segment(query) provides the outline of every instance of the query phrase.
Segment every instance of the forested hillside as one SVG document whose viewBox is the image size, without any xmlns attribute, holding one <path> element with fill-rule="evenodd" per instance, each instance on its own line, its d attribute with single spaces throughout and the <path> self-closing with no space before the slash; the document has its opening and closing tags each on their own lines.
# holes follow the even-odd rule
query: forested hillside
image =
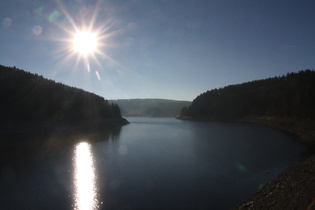
<svg viewBox="0 0 315 210">
<path fill-rule="evenodd" d="M 178 117 L 180 113 L 180 109 L 184 106 L 188 106 L 192 103 L 188 101 L 187 101 L 165 100 L 167 99 L 121 99 L 117 100 L 113 100 L 112 102 L 117 103 L 121 109 L 121 112 L 123 116 L 130 116 L 155 117 Z"/>
<path fill-rule="evenodd" d="M 305 119 L 315 119 L 315 70 L 304 70 L 297 73 L 289 73 L 284 76 L 254 81 L 236 85 L 231 85 L 223 88 L 215 89 L 203 93 L 196 98 L 189 107 L 184 107 L 181 111 L 180 117 L 183 119 L 208 120 L 230 120 L 241 119 L 247 117 L 258 117 L 262 116 L 283 117 Z"/>
<path fill-rule="evenodd" d="M 16 68 L 0 66 L 0 123 L 11 123 L 16 122 L 20 123 L 27 122 L 61 122 L 88 121 L 101 122 L 105 120 L 117 119 L 121 118 L 119 106 L 115 104 L 111 104 L 103 98 L 94 94 L 72 87 L 67 86 L 44 78 L 36 74 L 32 74 Z"/>
</svg>

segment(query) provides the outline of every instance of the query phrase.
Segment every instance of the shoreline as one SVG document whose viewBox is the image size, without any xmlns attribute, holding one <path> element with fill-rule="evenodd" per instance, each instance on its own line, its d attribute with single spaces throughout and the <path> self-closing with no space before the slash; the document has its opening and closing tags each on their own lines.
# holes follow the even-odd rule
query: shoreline
<svg viewBox="0 0 315 210">
<path fill-rule="evenodd" d="M 312 149 L 312 153 L 310 157 L 298 164 L 290 167 L 284 170 L 277 176 L 265 184 L 263 188 L 246 201 L 235 208 L 239 210 L 252 209 L 305 209 L 310 210 L 315 209 L 315 149 L 315 121 L 302 119 L 279 118 L 273 117 L 260 117 L 258 118 L 248 118 L 240 121 L 243 122 L 258 123 L 281 131 L 297 137 L 299 141 Z"/>
<path fill-rule="evenodd" d="M 288 168 L 283 171 L 276 177 L 270 181 L 265 184 L 263 188 L 250 198 L 246 201 L 241 204 L 234 209 L 241 210 L 249 210 L 264 209 L 268 210 L 273 209 L 277 210 L 280 209 L 296 209 L 311 210 L 315 209 L 315 165 L 315 156 L 314 154 L 303 162 L 296 165 Z"/>
<path fill-rule="evenodd" d="M 234 122 L 255 123 L 275 129 L 296 137 L 299 142 L 310 148 L 311 152 L 310 156 L 301 162 L 284 170 L 274 178 L 266 183 L 262 189 L 246 200 L 238 205 L 235 209 L 240 210 L 249 210 L 264 209 L 269 210 L 288 209 L 315 210 L 315 121 L 307 119 L 287 118 L 265 116 L 260 117 L 249 117 L 237 120 L 231 120 L 227 122 Z M 213 122 L 218 120 L 197 119 L 186 117 L 182 118 L 180 117 L 176 119 L 192 121 Z"/>
<path fill-rule="evenodd" d="M 269 117 L 265 116 L 263 117 L 248 117 L 241 120 L 239 120 L 239 122 L 243 122 L 256 123 L 261 124 L 292 135 L 298 138 L 299 141 L 307 145 L 311 145 L 315 146 L 315 121 L 313 120 L 293 118 L 289 118 Z"/>
<path fill-rule="evenodd" d="M 177 117 L 176 119 L 180 120 L 198 122 L 235 122 L 254 123 L 266 126 L 286 133 L 293 136 L 297 137 L 300 142 L 309 146 L 315 146 L 315 120 L 302 119 L 294 118 L 285 118 L 265 116 L 260 117 L 248 117 L 240 119 L 223 120 L 219 119 L 196 118 L 188 117 Z"/>
</svg>

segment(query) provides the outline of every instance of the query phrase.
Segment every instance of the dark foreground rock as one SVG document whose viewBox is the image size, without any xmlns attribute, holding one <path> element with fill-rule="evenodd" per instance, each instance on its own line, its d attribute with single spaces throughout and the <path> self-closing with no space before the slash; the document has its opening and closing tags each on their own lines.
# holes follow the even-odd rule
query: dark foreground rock
<svg viewBox="0 0 315 210">
<path fill-rule="evenodd" d="M 275 209 L 275 210 L 282 209 L 292 209 L 315 210 L 315 155 L 313 151 L 313 155 L 301 163 L 295 166 L 289 168 L 280 173 L 278 176 L 269 182 L 255 195 L 247 201 L 240 205 L 237 209 L 266 209 L 270 210 Z M 315 142 L 315 121 L 291 119 L 278 118 L 262 117 L 260 118 L 255 118 L 247 119 L 244 121 L 259 123 L 291 134 L 299 138 L 300 141 L 314 148 Z"/>
</svg>

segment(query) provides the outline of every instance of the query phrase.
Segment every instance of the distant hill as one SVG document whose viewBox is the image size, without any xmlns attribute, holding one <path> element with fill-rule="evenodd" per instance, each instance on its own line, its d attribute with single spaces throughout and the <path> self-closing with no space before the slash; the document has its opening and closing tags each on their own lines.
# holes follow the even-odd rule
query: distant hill
<svg viewBox="0 0 315 210">
<path fill-rule="evenodd" d="M 178 117 L 180 113 L 181 108 L 184 106 L 188 106 L 192 103 L 188 101 L 181 101 L 161 99 L 121 99 L 117 100 L 110 100 L 110 102 L 118 104 L 121 109 L 121 111 L 122 115 L 126 117 L 129 116 L 135 116 L 156 117 Z"/>
<path fill-rule="evenodd" d="M 194 99 L 191 106 L 185 107 L 181 110 L 180 118 L 184 119 L 203 120 L 232 120 L 253 117 L 255 118 L 263 116 L 268 117 L 294 118 L 299 119 L 315 119 L 315 70 L 305 70 L 297 73 L 289 73 L 283 76 L 254 81 L 236 85 L 231 85 L 223 88 L 215 89 L 203 93 Z"/>
<path fill-rule="evenodd" d="M 71 87 L 46 79 L 39 75 L 30 73 L 14 67 L 10 67 L 0 66 L 0 123 L 36 123 L 55 122 L 59 123 L 64 122 L 81 122 L 85 121 L 109 124 L 114 121 L 119 124 L 124 122 L 121 116 L 119 105 L 108 103 L 110 102 L 101 97 L 92 93 L 87 92 L 81 89 Z"/>
</svg>

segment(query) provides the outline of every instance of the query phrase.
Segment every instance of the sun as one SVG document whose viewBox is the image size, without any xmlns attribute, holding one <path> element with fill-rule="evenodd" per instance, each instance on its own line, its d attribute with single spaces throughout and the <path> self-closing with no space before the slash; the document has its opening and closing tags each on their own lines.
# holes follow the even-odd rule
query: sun
<svg viewBox="0 0 315 210">
<path fill-rule="evenodd" d="M 98 1 L 99 3 L 87 10 L 82 8 L 82 13 L 80 8 L 76 14 L 72 15 L 63 4 L 62 1 L 56 1 L 59 6 L 60 11 L 60 15 L 64 15 L 65 18 L 59 18 L 58 21 L 53 21 L 63 32 L 64 37 L 60 36 L 52 37 L 60 42 L 60 49 L 57 50 L 56 53 L 66 65 L 74 61 L 74 69 L 86 68 L 88 72 L 91 72 L 91 68 L 97 66 L 100 68 L 106 64 L 117 65 L 125 68 L 108 54 L 109 48 L 116 47 L 111 37 L 113 37 L 122 32 L 122 28 L 116 29 L 115 24 L 111 22 L 112 18 L 102 18 L 102 21 L 99 20 L 99 8 L 103 8 L 99 4 L 103 5 L 102 1 Z M 100 75 L 98 71 L 95 71 L 97 77 L 100 81 Z"/>
<path fill-rule="evenodd" d="M 79 53 L 84 56 L 87 56 L 96 52 L 97 50 L 98 43 L 97 42 L 97 34 L 89 31 L 79 31 L 75 34 L 74 34 L 72 42 L 73 42 L 73 49 L 74 51 Z"/>
</svg>

